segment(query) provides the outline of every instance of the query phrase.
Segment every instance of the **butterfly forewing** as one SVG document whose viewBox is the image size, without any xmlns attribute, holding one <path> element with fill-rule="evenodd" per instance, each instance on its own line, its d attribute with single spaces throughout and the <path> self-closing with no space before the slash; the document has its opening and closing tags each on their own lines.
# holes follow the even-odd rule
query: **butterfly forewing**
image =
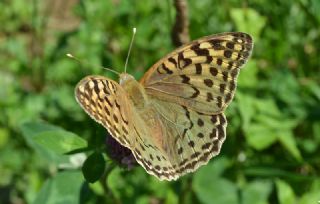
<svg viewBox="0 0 320 204">
<path fill-rule="evenodd" d="M 124 146 L 129 147 L 133 145 L 134 138 L 128 137 L 129 131 L 131 127 L 130 120 L 131 111 L 129 102 L 128 101 L 127 95 L 121 86 L 117 83 L 111 80 L 101 76 L 88 76 L 80 81 L 76 87 L 75 91 L 75 95 L 78 102 L 81 106 L 94 120 L 103 125 L 116 140 Z"/>
<path fill-rule="evenodd" d="M 162 100 L 170 101 L 176 103 L 189 107 L 196 111 L 209 114 L 216 114 L 222 112 L 231 101 L 235 93 L 237 77 L 240 69 L 245 63 L 250 55 L 253 46 L 252 39 L 248 34 L 242 33 L 223 33 L 202 38 L 180 48 L 166 56 L 154 65 L 146 74 L 142 79 L 141 82 L 145 87 L 148 94 Z"/>
</svg>

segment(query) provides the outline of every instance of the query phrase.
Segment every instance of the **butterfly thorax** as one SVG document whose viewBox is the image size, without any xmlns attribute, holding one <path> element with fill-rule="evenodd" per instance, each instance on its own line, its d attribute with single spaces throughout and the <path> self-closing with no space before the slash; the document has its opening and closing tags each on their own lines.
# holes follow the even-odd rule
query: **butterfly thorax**
<svg viewBox="0 0 320 204">
<path fill-rule="evenodd" d="M 126 73 L 122 73 L 121 72 L 119 82 L 120 80 L 120 85 L 125 89 L 134 106 L 139 109 L 145 107 L 147 104 L 148 100 L 145 90 L 141 84 L 137 81 L 135 79 L 133 76 Z"/>
</svg>

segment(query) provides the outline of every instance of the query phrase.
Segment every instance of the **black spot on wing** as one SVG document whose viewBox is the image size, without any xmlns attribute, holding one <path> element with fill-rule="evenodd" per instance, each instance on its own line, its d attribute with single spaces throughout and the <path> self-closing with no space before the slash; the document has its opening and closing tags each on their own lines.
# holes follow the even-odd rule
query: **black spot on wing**
<svg viewBox="0 0 320 204">
<path fill-rule="evenodd" d="M 196 53 L 196 55 L 201 56 L 207 56 L 209 55 L 209 51 L 208 49 L 204 49 L 200 48 L 200 44 L 195 44 L 197 45 L 193 45 L 190 49 Z"/>
<path fill-rule="evenodd" d="M 199 76 L 202 72 L 202 65 L 198 63 L 196 65 L 195 63 L 196 70 L 196 74 L 199 74 Z"/>
</svg>

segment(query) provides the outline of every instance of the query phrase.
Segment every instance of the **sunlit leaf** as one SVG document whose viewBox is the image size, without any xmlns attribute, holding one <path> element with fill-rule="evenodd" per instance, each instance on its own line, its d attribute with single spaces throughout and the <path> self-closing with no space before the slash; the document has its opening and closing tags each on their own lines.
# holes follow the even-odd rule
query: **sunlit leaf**
<svg viewBox="0 0 320 204">
<path fill-rule="evenodd" d="M 24 138 L 29 146 L 33 148 L 36 152 L 48 161 L 49 161 L 57 163 L 64 162 L 68 162 L 68 156 L 64 155 L 59 155 L 43 146 L 37 143 L 34 139 L 36 136 L 44 132 L 49 131 L 63 131 L 63 129 L 53 125 L 43 122 L 27 122 L 29 123 L 24 123 L 21 127 L 21 131 Z"/>
<path fill-rule="evenodd" d="M 237 27 L 238 30 L 244 31 L 252 34 L 254 38 L 254 39 L 258 39 L 260 35 L 261 29 L 265 26 L 266 22 L 266 17 L 263 16 L 259 14 L 256 10 L 249 8 L 235 8 L 231 9 L 230 14 Z"/>
<path fill-rule="evenodd" d="M 219 204 L 227 203 L 234 204 L 238 203 L 237 186 L 229 180 L 225 179 L 220 176 L 223 171 L 227 168 L 229 161 L 224 158 L 220 158 L 210 163 L 206 166 L 200 169 L 196 172 L 192 186 L 198 197 L 198 199 L 204 203 L 212 203 L 214 200 L 214 203 Z"/>
<path fill-rule="evenodd" d="M 245 136 L 249 145 L 253 147 L 258 150 L 262 150 L 267 148 L 271 145 L 277 141 L 277 137 L 275 133 L 271 129 L 260 124 L 251 124 L 247 131 L 246 130 Z"/>
<path fill-rule="evenodd" d="M 57 131 L 53 130 L 54 131 L 45 131 L 38 134 L 34 136 L 33 140 L 37 143 L 45 148 L 58 154 L 63 154 L 71 151 L 77 149 L 79 149 L 87 147 L 87 143 L 86 141 L 75 134 L 67 131 L 61 130 Z"/>
<path fill-rule="evenodd" d="M 266 180 L 265 181 L 261 180 L 257 180 L 250 183 L 245 186 L 242 192 L 242 203 L 251 204 L 267 204 L 268 202 L 268 198 L 270 194 L 272 189 L 272 185 L 270 181 Z"/>
<path fill-rule="evenodd" d="M 74 172 L 68 171 L 70 172 L 61 172 L 56 175 L 52 178 L 48 179 L 44 184 L 40 190 L 33 204 L 58 204 L 67 203 L 74 204 L 79 203 L 80 193 L 81 187 L 84 181 L 82 176 L 80 172 L 76 171 Z"/>
<path fill-rule="evenodd" d="M 295 204 L 296 202 L 295 194 L 293 190 L 289 184 L 282 180 L 278 179 L 276 181 L 277 192 L 279 204 Z"/>
</svg>

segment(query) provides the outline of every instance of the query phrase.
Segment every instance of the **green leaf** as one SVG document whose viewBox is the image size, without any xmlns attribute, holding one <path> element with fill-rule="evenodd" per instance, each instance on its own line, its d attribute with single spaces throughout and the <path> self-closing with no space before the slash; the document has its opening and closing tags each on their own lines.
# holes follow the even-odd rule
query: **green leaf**
<svg viewBox="0 0 320 204">
<path fill-rule="evenodd" d="M 23 136 L 26 141 L 30 147 L 31 147 L 40 155 L 47 160 L 55 163 L 68 162 L 68 156 L 63 155 L 59 155 L 52 151 L 37 143 L 34 139 L 37 135 L 47 131 L 60 131 L 64 129 L 49 124 L 44 122 L 28 122 L 23 124 L 22 124 L 20 128 Z"/>
<path fill-rule="evenodd" d="M 80 172 L 76 171 L 69 171 L 67 172 L 61 172 L 56 175 L 45 182 L 37 196 L 33 204 L 61 204 L 65 203 L 72 204 L 79 204 L 80 192 L 83 181 L 84 183 L 83 177 Z"/>
<path fill-rule="evenodd" d="M 64 130 L 61 128 L 44 122 L 40 122 L 40 121 L 38 122 L 27 122 L 23 124 L 22 123 L 21 130 L 27 141 L 28 142 L 30 142 L 30 139 L 33 139 L 34 136 L 42 132 L 52 130 Z"/>
<path fill-rule="evenodd" d="M 266 115 L 266 117 L 268 117 L 273 116 L 274 118 L 278 118 L 282 116 L 282 114 L 278 107 L 277 106 L 274 100 L 274 99 L 269 98 L 265 98 L 263 99 L 255 99 L 254 104 L 255 107 L 260 114 L 261 115 Z"/>
<path fill-rule="evenodd" d="M 85 161 L 82 168 L 82 171 L 85 178 L 88 182 L 93 183 L 97 181 L 103 174 L 105 169 L 105 161 L 103 155 L 100 153 L 94 152 L 96 153 L 91 154 Z"/>
<path fill-rule="evenodd" d="M 8 129 L 4 128 L 1 128 L 0 126 L 0 150 L 7 145 L 9 138 L 9 133 Z"/>
<path fill-rule="evenodd" d="M 271 145 L 277 141 L 277 137 L 273 131 L 269 128 L 263 125 L 259 124 L 251 124 L 247 131 L 245 132 L 245 136 L 248 143 L 251 146 L 257 150 L 262 150 L 267 148 Z"/>
<path fill-rule="evenodd" d="M 301 153 L 297 147 L 296 141 L 291 131 L 280 131 L 278 134 L 278 138 L 281 143 L 291 154 L 293 156 L 299 161 L 303 160 L 302 159 Z"/>
<path fill-rule="evenodd" d="M 300 144 L 304 151 L 309 154 L 315 153 L 318 149 L 318 141 L 317 141 L 312 138 L 306 138 L 302 140 L 301 140 L 299 144 Z"/>
<path fill-rule="evenodd" d="M 63 154 L 71 151 L 77 149 L 79 149 L 87 147 L 87 141 L 83 139 L 75 134 L 67 131 L 61 130 L 54 130 L 52 131 L 45 131 L 33 137 L 34 141 L 36 142 L 44 148 L 45 148 L 54 152 L 58 154 Z"/>
<path fill-rule="evenodd" d="M 243 197 L 242 203 L 249 204 L 267 204 L 268 202 L 268 198 L 270 194 L 272 189 L 272 185 L 270 181 L 265 180 L 265 181 L 260 180 L 256 180 L 246 185 L 242 193 L 242 199 Z"/>
<path fill-rule="evenodd" d="M 312 126 L 313 133 L 314 137 L 318 144 L 319 142 L 320 144 L 320 122 L 316 122 L 318 123 L 314 123 Z"/>
<path fill-rule="evenodd" d="M 214 201 L 215 204 L 221 204 L 225 203 L 234 204 L 238 203 L 237 188 L 235 184 L 225 179 L 220 176 L 229 164 L 228 160 L 222 157 L 223 158 L 216 159 L 211 162 L 207 165 L 199 169 L 196 173 L 192 184 L 193 188 L 196 193 L 198 198 L 204 203 L 211 203 Z"/>
<path fill-rule="evenodd" d="M 122 170 L 119 168 L 114 168 L 109 174 L 107 178 L 108 185 L 110 189 L 110 191 L 116 196 L 114 197 L 120 198 L 125 195 L 128 191 L 134 191 L 130 188 L 132 188 L 132 186 L 126 186 L 126 182 L 125 178 L 121 175 Z"/>
<path fill-rule="evenodd" d="M 278 179 L 276 181 L 277 192 L 277 196 L 279 200 L 279 204 L 295 204 L 296 202 L 296 200 L 294 192 L 290 185 L 285 182 L 285 181 Z"/>
<path fill-rule="evenodd" d="M 221 176 L 221 175 L 227 167 L 231 164 L 229 159 L 225 157 L 221 156 L 221 157 L 216 158 L 212 161 L 195 172 L 195 177 L 197 177 L 197 179 L 206 179 L 207 176 L 210 175 L 210 177 L 217 177 Z"/>
<path fill-rule="evenodd" d="M 242 121 L 242 128 L 245 132 L 250 126 L 250 124 L 253 117 L 255 113 L 256 112 L 254 108 L 252 108 L 254 103 L 254 98 L 248 95 L 244 94 L 239 91 L 236 96 L 238 107 Z"/>
<path fill-rule="evenodd" d="M 266 100 L 254 100 L 254 104 L 257 109 L 257 112 L 254 118 L 256 122 L 246 126 L 245 132 L 245 136 L 247 140 L 249 145 L 258 150 L 262 150 L 267 148 L 271 145 L 278 141 L 290 152 L 290 154 L 300 161 L 302 158 L 299 150 L 297 147 L 296 142 L 293 136 L 292 131 L 294 127 L 296 127 L 299 121 L 294 119 L 285 118 L 276 105 L 274 101 L 268 99 Z M 248 103 L 243 106 L 239 105 L 241 116 L 242 114 L 245 119 L 245 115 L 248 114 L 252 115 L 252 109 L 250 112 L 248 107 L 253 107 Z M 245 123 L 248 124 L 248 122 Z"/>
<path fill-rule="evenodd" d="M 170 190 L 170 183 L 168 182 L 158 182 L 160 181 L 156 178 L 151 177 L 148 182 L 148 187 L 154 196 L 161 198 L 165 198 L 168 194 L 168 190 Z"/>
<path fill-rule="evenodd" d="M 258 71 L 257 63 L 256 60 L 252 59 L 250 59 L 245 66 L 245 68 L 241 70 L 241 72 L 238 78 L 238 84 L 239 88 L 246 87 L 251 87 L 255 88 L 259 82 L 257 77 Z M 248 80 L 249 79 L 251 80 Z"/>
<path fill-rule="evenodd" d="M 274 117 L 269 115 L 261 114 L 260 114 L 255 117 L 255 118 L 259 123 L 264 125 L 269 128 L 274 130 L 275 131 L 291 131 L 297 124 L 297 120 L 283 117 Z"/>
<path fill-rule="evenodd" d="M 178 204 L 179 202 L 179 196 L 175 193 L 173 189 L 168 188 L 168 191 L 165 198 L 165 204 Z"/>
<path fill-rule="evenodd" d="M 318 204 L 320 200 L 320 196 L 319 191 L 313 191 L 311 192 L 305 193 L 301 198 L 298 203 L 299 204 L 314 204 L 312 203 Z"/>
<path fill-rule="evenodd" d="M 207 204 L 212 204 L 213 202 L 216 204 L 226 204 L 224 203 L 233 204 L 238 204 L 238 201 L 237 188 L 235 184 L 223 178 L 211 177 L 208 174 L 205 180 L 194 179 L 193 186 L 193 188 L 198 198 L 202 203 Z"/>
<path fill-rule="evenodd" d="M 258 39 L 258 38 L 263 27 L 265 26 L 266 22 L 266 17 L 262 16 L 256 11 L 254 9 L 248 8 L 242 9 L 234 8 L 233 10 L 232 8 L 230 14 L 232 19 L 235 23 L 237 29 L 241 31 L 250 33 L 253 37 L 254 39 Z"/>
<path fill-rule="evenodd" d="M 320 203 L 320 193 L 319 195 L 320 189 L 320 179 L 319 177 L 315 179 L 314 179 L 312 183 L 311 187 L 307 193 L 303 194 L 303 195 L 300 199 L 298 203 L 298 204 L 302 204 L 317 203 L 317 204 Z"/>
</svg>

